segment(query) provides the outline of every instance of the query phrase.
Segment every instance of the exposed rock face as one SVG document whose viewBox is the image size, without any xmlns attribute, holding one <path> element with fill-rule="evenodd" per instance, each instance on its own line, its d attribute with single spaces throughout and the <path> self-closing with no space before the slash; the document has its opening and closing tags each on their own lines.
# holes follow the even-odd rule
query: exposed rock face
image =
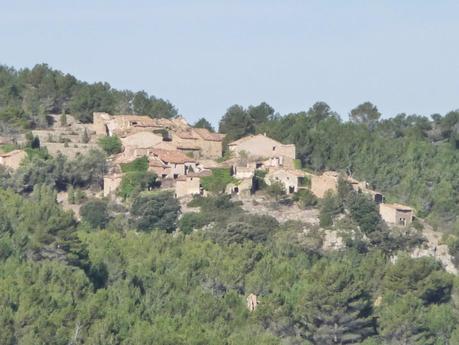
<svg viewBox="0 0 459 345">
<path fill-rule="evenodd" d="M 423 234 L 427 241 L 423 247 L 419 248 L 415 248 L 411 253 L 411 257 L 416 258 L 427 256 L 432 257 L 441 262 L 446 271 L 453 274 L 458 274 L 458 271 L 453 262 L 453 259 L 449 252 L 447 245 L 443 244 L 440 244 L 441 237 L 440 233 L 434 231 L 428 224 L 424 224 Z"/>
<path fill-rule="evenodd" d="M 246 300 L 247 302 L 247 306 L 248 310 L 252 312 L 256 310 L 257 306 L 257 305 L 259 302 L 256 295 L 252 293 L 248 295 Z"/>
<path fill-rule="evenodd" d="M 296 205 L 289 205 L 291 206 L 283 205 L 273 204 L 271 199 L 263 196 L 252 196 L 234 198 L 243 203 L 241 207 L 246 211 L 252 214 L 269 215 L 275 218 L 281 223 L 291 220 L 296 221 L 300 221 L 314 225 L 319 224 L 319 211 L 316 209 L 307 209 L 305 210 L 301 209 Z"/>
</svg>

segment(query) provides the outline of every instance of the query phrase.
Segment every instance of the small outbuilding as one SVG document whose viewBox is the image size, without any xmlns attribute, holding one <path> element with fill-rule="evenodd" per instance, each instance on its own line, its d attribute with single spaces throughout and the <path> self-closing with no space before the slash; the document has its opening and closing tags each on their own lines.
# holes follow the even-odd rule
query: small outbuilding
<svg viewBox="0 0 459 345">
<path fill-rule="evenodd" d="M 382 218 L 386 223 L 401 226 L 407 226 L 412 223 L 414 215 L 413 209 L 411 207 L 399 204 L 389 204 L 381 203 L 379 206 L 379 212 Z"/>
</svg>

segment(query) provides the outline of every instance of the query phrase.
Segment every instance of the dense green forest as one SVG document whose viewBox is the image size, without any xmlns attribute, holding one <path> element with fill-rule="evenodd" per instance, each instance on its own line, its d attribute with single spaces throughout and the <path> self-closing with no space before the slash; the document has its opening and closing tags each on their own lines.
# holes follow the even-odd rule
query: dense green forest
<svg viewBox="0 0 459 345">
<path fill-rule="evenodd" d="M 262 133 L 286 143 L 295 143 L 298 157 L 306 168 L 319 172 L 325 170 L 337 170 L 353 176 L 357 179 L 367 181 L 373 188 L 386 194 L 386 199 L 408 204 L 415 208 L 419 217 L 427 217 L 433 225 L 443 228 L 454 228 L 459 231 L 458 215 L 459 205 L 459 111 L 452 111 L 445 115 L 434 114 L 429 118 L 424 116 L 400 114 L 392 118 L 383 119 L 375 106 L 367 102 L 353 109 L 349 115 L 350 121 L 345 122 L 323 102 L 318 102 L 307 111 L 281 116 L 275 113 L 274 109 L 265 103 L 245 109 L 238 105 L 230 107 L 220 122 L 220 132 L 228 133 L 227 142 L 249 134 Z"/>
<path fill-rule="evenodd" d="M 100 212 L 87 213 L 83 222 L 78 225 L 71 215 L 60 208 L 50 187 L 37 185 L 28 198 L 11 191 L 0 191 L 0 344 L 314 344 L 454 344 L 459 341 L 458 314 L 455 303 L 457 297 L 457 279 L 443 271 L 440 264 L 428 258 L 416 259 L 401 256 L 395 265 L 390 263 L 387 252 L 375 246 L 363 252 L 349 247 L 346 251 L 325 255 L 320 251 L 320 238 L 312 234 L 302 239 L 297 236 L 301 223 L 289 222 L 282 225 L 269 216 L 257 216 L 246 214 L 226 196 L 196 199 L 192 202 L 201 206 L 201 212 L 178 222 L 185 230 L 190 223 L 215 224 L 199 232 L 170 234 L 177 226 L 178 209 L 173 197 L 164 192 L 140 194 L 133 202 L 133 209 L 139 210 L 128 217 L 110 217 L 95 228 L 89 223 L 99 219 Z M 258 294 L 260 302 L 255 312 L 249 312 L 245 305 L 245 296 L 250 293 Z M 113 205 L 108 205 L 110 215 Z"/>
<path fill-rule="evenodd" d="M 72 159 L 62 156 L 52 157 L 31 139 L 26 150 L 29 156 L 15 173 L 0 167 L 0 345 L 73 344 L 215 344 L 238 345 L 251 344 L 324 345 L 347 344 L 382 345 L 430 345 L 459 344 L 459 281 L 432 258 L 411 259 L 407 252 L 424 241 L 419 235 L 420 222 L 401 232 L 388 228 L 381 220 L 374 204 L 340 179 L 337 195 L 328 195 L 321 201 L 304 192 L 287 199 L 275 186 L 261 187 L 278 204 L 297 203 L 303 207 L 320 208 L 320 226 L 294 221 L 280 222 L 271 216 L 250 214 L 228 196 L 220 194 L 222 181 L 230 181 L 232 177 L 218 170 L 204 182 L 213 195 L 195 198 L 187 205 L 200 211 L 181 214 L 180 205 L 171 193 L 156 189 L 155 176 L 146 171 L 146 162 L 140 159 L 122 167 L 125 174 L 120 190 L 121 202 L 93 197 L 93 192 L 100 191 L 107 168 L 106 153 L 95 150 Z M 459 239 L 459 111 L 428 117 L 402 114 L 384 120 L 375 105 L 367 102 L 350 111 L 349 121 L 344 121 L 324 103 L 319 102 L 306 111 L 282 116 L 266 103 L 246 108 L 236 105 L 229 108 L 219 123 L 219 131 L 227 134 L 225 143 L 249 134 L 264 133 L 286 143 L 295 143 L 303 168 L 314 171 L 339 170 L 363 180 L 385 193 L 387 199 L 415 206 L 418 215 L 453 239 Z M 171 117 L 178 114 L 177 109 L 168 102 L 142 92 L 118 91 L 103 83 L 87 84 L 42 64 L 31 69 L 17 70 L 0 66 L 0 136 L 47 126 L 46 113 L 71 113 L 82 121 L 91 121 L 92 111 L 147 114 L 153 117 Z M 345 247 L 339 251 L 324 251 L 322 227 L 339 231 L 345 239 Z M 67 191 L 69 204 L 81 204 L 81 221 L 77 221 L 70 211 L 64 211 L 56 200 L 57 192 Z M 252 313 L 246 306 L 246 296 L 256 294 L 260 302 Z M 459 262 L 459 240 L 449 242 L 452 253 Z M 208 120 L 202 119 L 195 125 L 212 128 Z"/>
<path fill-rule="evenodd" d="M 93 111 L 101 111 L 122 114 L 145 114 L 155 117 L 172 117 L 177 115 L 177 110 L 170 102 L 148 95 L 145 91 L 134 92 L 114 89 L 107 83 L 97 83 L 91 84 L 77 80 L 74 76 L 51 69 L 45 64 L 41 64 L 29 69 L 16 70 L 5 66 L 0 66 L 0 121 L 4 131 L 8 125 L 29 128 L 46 125 L 46 114 L 53 114 L 70 113 L 83 122 L 91 122 Z"/>
</svg>

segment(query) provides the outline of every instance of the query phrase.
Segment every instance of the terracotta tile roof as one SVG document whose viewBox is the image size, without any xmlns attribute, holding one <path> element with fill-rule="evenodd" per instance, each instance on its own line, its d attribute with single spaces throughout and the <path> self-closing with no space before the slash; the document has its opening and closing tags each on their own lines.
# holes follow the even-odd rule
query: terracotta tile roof
<svg viewBox="0 0 459 345">
<path fill-rule="evenodd" d="M 195 160 L 189 157 L 183 153 L 179 151 L 166 150 L 160 149 L 156 149 L 156 148 L 151 151 L 153 155 L 157 157 L 162 161 L 166 163 L 175 163 L 179 164 L 195 162 Z"/>
<path fill-rule="evenodd" d="M 199 150 L 202 149 L 198 146 L 191 143 L 176 143 L 176 145 L 177 149 L 192 150 Z"/>
<path fill-rule="evenodd" d="M 181 131 L 177 131 L 176 134 L 178 137 L 182 139 L 195 140 L 199 139 L 199 137 L 191 130 L 179 130 Z"/>
<path fill-rule="evenodd" d="M 150 158 L 149 161 L 149 166 L 152 167 L 159 167 L 163 168 L 167 167 L 163 162 L 155 157 L 156 158 Z"/>
<path fill-rule="evenodd" d="M 202 139 L 210 141 L 222 141 L 224 137 L 224 135 L 223 134 L 215 133 L 210 132 L 207 128 L 194 128 L 194 130 Z"/>
</svg>

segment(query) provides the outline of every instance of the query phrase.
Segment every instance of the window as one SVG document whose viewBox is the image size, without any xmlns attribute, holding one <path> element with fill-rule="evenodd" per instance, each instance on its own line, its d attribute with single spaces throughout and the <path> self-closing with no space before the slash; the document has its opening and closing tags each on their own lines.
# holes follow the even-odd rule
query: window
<svg viewBox="0 0 459 345">
<path fill-rule="evenodd" d="M 277 146 L 273 146 L 272 150 L 275 151 L 276 147 Z"/>
</svg>

